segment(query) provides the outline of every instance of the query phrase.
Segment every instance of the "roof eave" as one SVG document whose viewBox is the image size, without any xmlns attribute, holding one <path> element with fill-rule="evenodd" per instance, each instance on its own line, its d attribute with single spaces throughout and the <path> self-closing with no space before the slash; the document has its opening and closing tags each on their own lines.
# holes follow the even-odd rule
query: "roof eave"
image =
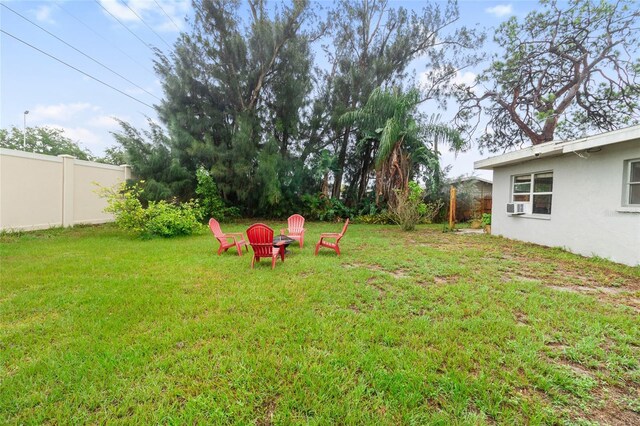
<svg viewBox="0 0 640 426">
<path fill-rule="evenodd" d="M 474 168 L 484 170 L 492 170 L 495 168 L 524 162 L 539 158 L 545 158 L 560 155 L 563 153 L 562 147 L 558 146 L 556 142 L 548 142 L 516 151 L 485 159 L 474 162 Z"/>
<path fill-rule="evenodd" d="M 549 142 L 533 146 L 516 151 L 485 159 L 474 162 L 474 168 L 484 170 L 492 170 L 497 167 L 506 166 L 525 162 L 541 158 L 551 157 L 574 152 L 597 148 L 608 145 L 636 140 L 640 142 L 640 125 L 631 127 L 565 142 Z"/>
</svg>

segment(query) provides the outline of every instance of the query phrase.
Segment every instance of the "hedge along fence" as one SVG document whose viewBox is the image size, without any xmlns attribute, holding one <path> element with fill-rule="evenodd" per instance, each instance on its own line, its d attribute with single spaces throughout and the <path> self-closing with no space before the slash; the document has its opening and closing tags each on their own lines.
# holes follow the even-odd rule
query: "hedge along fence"
<svg viewBox="0 0 640 426">
<path fill-rule="evenodd" d="M 45 229 L 50 227 L 105 223 L 114 220 L 113 214 L 103 212 L 108 202 L 96 193 L 97 184 L 103 187 L 110 187 L 131 178 L 131 169 L 129 165 L 116 166 L 81 160 L 68 155 L 50 156 L 0 148 L 0 230 L 9 231 Z"/>
</svg>

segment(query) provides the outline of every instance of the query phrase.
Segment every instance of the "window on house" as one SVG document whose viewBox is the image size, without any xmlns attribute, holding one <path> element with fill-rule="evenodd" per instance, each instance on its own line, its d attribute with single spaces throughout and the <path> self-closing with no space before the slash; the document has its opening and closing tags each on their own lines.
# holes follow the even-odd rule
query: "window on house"
<svg viewBox="0 0 640 426">
<path fill-rule="evenodd" d="M 626 185 L 627 193 L 626 201 L 628 205 L 640 205 L 640 159 L 628 161 L 627 166 L 627 170 L 625 174 L 626 178 L 625 181 Z"/>
<path fill-rule="evenodd" d="M 551 215 L 553 183 L 553 172 L 545 172 L 543 173 L 536 173 L 514 176 L 513 181 L 512 202 L 531 202 L 531 213 L 536 214 Z M 637 189 L 640 191 L 640 187 Z"/>
</svg>

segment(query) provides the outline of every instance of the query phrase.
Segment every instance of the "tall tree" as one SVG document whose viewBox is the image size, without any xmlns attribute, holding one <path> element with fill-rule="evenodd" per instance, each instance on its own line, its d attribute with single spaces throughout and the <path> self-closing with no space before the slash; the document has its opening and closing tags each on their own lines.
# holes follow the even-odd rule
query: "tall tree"
<svg viewBox="0 0 640 426">
<path fill-rule="evenodd" d="M 523 21 L 513 17 L 499 27 L 493 40 L 504 50 L 478 78 L 475 87 L 465 87 L 458 93 L 462 106 L 458 118 L 466 120 L 475 115 L 479 119 L 482 107 L 489 118 L 484 135 L 480 137 L 480 144 L 492 151 L 511 148 L 529 141 L 534 145 L 553 140 L 557 133 L 562 137 L 574 137 L 593 129 L 611 130 L 640 121 L 640 60 L 638 56 L 640 45 L 640 9 L 634 0 L 570 0 L 565 7 L 559 7 L 555 0 L 542 0 L 540 9 L 529 13 Z"/>
<path fill-rule="evenodd" d="M 172 144 L 183 166 L 194 171 L 200 164 L 209 169 L 225 199 L 244 204 L 251 211 L 261 202 L 262 187 L 268 187 L 272 195 L 280 170 L 264 171 L 265 167 L 282 164 L 276 161 L 266 162 L 258 174 L 258 165 L 261 151 L 268 145 L 270 154 L 272 137 L 277 141 L 279 155 L 286 156 L 297 141 L 300 109 L 304 107 L 310 87 L 309 72 L 311 62 L 308 42 L 300 27 L 309 15 L 307 0 L 295 0 L 289 5 L 282 4 L 275 10 L 268 8 L 264 0 L 251 0 L 246 3 L 248 10 L 242 13 L 240 0 L 193 0 L 196 13 L 191 33 L 182 35 L 170 57 L 165 57 L 159 51 L 156 68 L 163 81 L 165 98 L 158 108 L 161 119 L 166 123 L 170 132 Z M 279 196 L 269 196 L 270 200 L 278 200 Z"/>
<path fill-rule="evenodd" d="M 413 60 L 419 57 L 425 62 L 425 68 L 430 69 L 427 75 L 432 84 L 425 94 L 426 98 L 438 96 L 449 81 L 455 76 L 455 72 L 461 63 L 473 63 L 475 58 L 467 53 L 481 42 L 482 36 L 463 27 L 453 28 L 459 17 L 456 1 L 450 1 L 443 7 L 434 3 L 427 3 L 419 13 L 402 8 L 389 8 L 387 0 L 341 0 L 330 14 L 333 47 L 327 51 L 333 65 L 332 76 L 333 124 L 346 111 L 362 107 L 376 87 L 399 85 L 408 77 L 407 69 Z M 336 166 L 332 196 L 340 197 L 345 170 L 351 170 L 350 187 L 358 186 L 357 191 L 350 191 L 358 200 L 363 196 L 368 184 L 371 167 L 376 155 L 372 141 L 367 142 L 350 127 L 335 126 L 332 137 L 335 142 Z M 356 141 L 362 142 L 356 147 Z"/>
<path fill-rule="evenodd" d="M 341 120 L 344 124 L 354 126 L 363 137 L 359 144 L 369 144 L 375 148 L 376 155 L 374 160 L 376 181 L 376 203 L 387 202 L 394 206 L 397 191 L 406 192 L 409 180 L 414 178 L 420 166 L 432 168 L 434 159 L 437 163 L 437 155 L 427 141 L 436 137 L 458 148 L 465 144 L 456 131 L 434 120 L 424 120 L 417 111 L 417 107 L 420 102 L 420 93 L 415 88 L 404 93 L 397 88 L 387 91 L 377 88 L 372 93 L 363 108 L 343 114 Z M 433 171 L 437 173 L 437 168 Z"/>
<path fill-rule="evenodd" d="M 144 195 L 147 200 L 157 201 L 174 197 L 179 197 L 186 200 L 193 197 L 195 185 L 195 175 L 182 166 L 172 151 L 170 140 L 165 132 L 158 124 L 148 119 L 149 129 L 142 131 L 135 128 L 126 122 L 119 120 L 122 131 L 113 133 L 121 151 L 115 156 L 124 159 L 127 164 L 131 165 L 133 174 L 139 179 L 145 181 L 145 188 Z M 118 150 L 110 148 L 111 155 Z"/>
</svg>

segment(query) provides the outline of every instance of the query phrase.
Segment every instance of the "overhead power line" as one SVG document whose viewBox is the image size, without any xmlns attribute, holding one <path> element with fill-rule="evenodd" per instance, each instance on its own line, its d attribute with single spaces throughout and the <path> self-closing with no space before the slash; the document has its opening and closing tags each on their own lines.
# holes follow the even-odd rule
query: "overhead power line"
<svg viewBox="0 0 640 426">
<path fill-rule="evenodd" d="M 180 28 L 173 19 L 162 7 L 156 0 L 154 0 L 154 2 L 158 8 L 162 11 L 173 24 L 179 32 L 180 31 L 182 30 Z"/>
<path fill-rule="evenodd" d="M 121 0 L 122 4 L 124 4 L 140 21 L 158 37 L 165 45 L 171 49 L 171 47 L 154 29 L 143 20 L 141 16 L 136 13 L 127 3 L 122 0 Z"/>
<path fill-rule="evenodd" d="M 74 15 L 65 8 L 59 3 L 54 3 L 55 5 L 84 26 L 110 45 L 132 61 L 138 65 L 143 69 L 153 75 L 155 75 L 153 71 L 148 68 L 143 64 L 142 64 L 130 55 L 118 47 L 113 41 L 108 39 L 82 20 Z"/>
<path fill-rule="evenodd" d="M 115 16 L 98 1 L 100 0 L 94 0 L 94 2 L 98 4 L 101 8 L 113 18 L 123 27 L 136 38 L 146 47 L 153 51 L 152 46 L 143 40 L 136 34 L 124 24 Z"/>
<path fill-rule="evenodd" d="M 96 81 L 106 86 L 135 101 L 152 109 L 154 109 L 154 107 L 148 104 L 105 82 L 87 73 L 48 53 L 9 33 L 2 29 L 0 29 L 0 32 L 14 39 L 51 58 L 55 60 Z"/>
<path fill-rule="evenodd" d="M 27 18 L 18 12 L 9 7 L 4 4 L 0 3 L 0 7 L 1 6 L 9 10 L 20 17 L 56 39 L 79 53 L 87 58 L 111 72 L 141 90 L 158 100 L 161 99 L 150 92 L 135 83 L 106 65 L 90 56 L 49 31 Z"/>
</svg>

